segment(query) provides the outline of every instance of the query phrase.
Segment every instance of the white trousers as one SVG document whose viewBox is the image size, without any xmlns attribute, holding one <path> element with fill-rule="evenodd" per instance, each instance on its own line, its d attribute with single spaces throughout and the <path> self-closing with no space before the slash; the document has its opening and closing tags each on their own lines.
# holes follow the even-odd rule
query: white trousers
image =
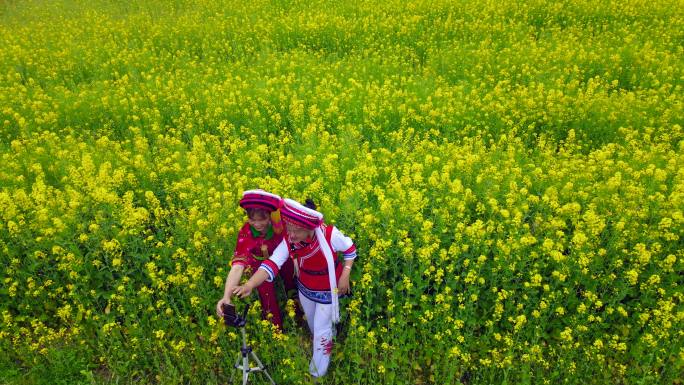
<svg viewBox="0 0 684 385">
<path fill-rule="evenodd" d="M 312 344 L 313 348 L 312 358 L 310 362 L 309 372 L 314 377 L 320 377 L 325 375 L 328 369 L 333 344 L 332 321 L 332 304 L 323 304 L 312 301 L 304 296 L 299 291 L 299 300 L 307 319 L 308 326 L 313 336 Z"/>
</svg>

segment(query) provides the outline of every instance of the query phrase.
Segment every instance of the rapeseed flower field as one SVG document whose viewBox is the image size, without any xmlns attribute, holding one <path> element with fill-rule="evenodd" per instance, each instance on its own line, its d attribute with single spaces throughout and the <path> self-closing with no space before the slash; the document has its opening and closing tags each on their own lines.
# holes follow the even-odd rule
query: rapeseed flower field
<svg viewBox="0 0 684 385">
<path fill-rule="evenodd" d="M 313 198 L 327 218 L 355 240 L 359 255 L 352 274 L 353 296 L 342 301 L 343 318 L 326 384 L 681 384 L 684 378 L 684 10 L 681 1 L 397 1 L 259 0 L 247 2 L 209 1 L 27 0 L 0 3 L 0 352 L 0 382 L 11 384 L 227 384 L 240 339 L 214 315 L 244 214 L 237 205 L 242 191 L 258 187 L 295 199 Z M 286 302 L 284 334 L 259 319 L 258 305 L 250 313 L 249 339 L 278 384 L 312 383 L 308 371 L 310 341 Z"/>
</svg>

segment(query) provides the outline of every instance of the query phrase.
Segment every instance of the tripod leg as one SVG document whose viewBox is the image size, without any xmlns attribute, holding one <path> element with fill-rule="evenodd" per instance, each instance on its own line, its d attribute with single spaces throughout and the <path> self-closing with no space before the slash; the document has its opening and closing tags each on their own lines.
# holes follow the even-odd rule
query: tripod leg
<svg viewBox="0 0 684 385">
<path fill-rule="evenodd" d="M 252 357 L 257 364 L 258 364 L 258 368 L 266 375 L 269 380 L 271 385 L 276 385 L 274 381 L 267 370 L 254 351 L 251 352 Z"/>
<path fill-rule="evenodd" d="M 248 378 L 250 371 L 249 357 L 246 353 L 243 357 L 243 365 L 242 369 L 243 375 L 243 385 L 247 385 L 248 381 Z"/>
</svg>

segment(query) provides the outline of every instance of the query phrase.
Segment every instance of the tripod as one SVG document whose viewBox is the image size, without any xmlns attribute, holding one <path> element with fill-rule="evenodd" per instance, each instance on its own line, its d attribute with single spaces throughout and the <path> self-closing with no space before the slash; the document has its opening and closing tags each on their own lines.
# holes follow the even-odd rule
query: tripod
<svg viewBox="0 0 684 385">
<path fill-rule="evenodd" d="M 239 327 L 242 339 L 240 353 L 234 365 L 234 368 L 242 371 L 242 385 L 246 385 L 248 382 L 249 374 L 253 372 L 263 372 L 269 380 L 271 385 L 276 385 L 266 368 L 253 350 L 251 346 L 247 344 L 247 339 L 245 330 L 246 318 L 250 305 L 246 305 L 242 315 L 236 315 L 234 305 L 227 305 L 223 305 L 224 319 L 225 326 L 230 326 Z M 250 357 L 257 363 L 256 367 L 249 366 Z M 230 384 L 233 383 L 235 372 L 231 374 Z"/>
</svg>

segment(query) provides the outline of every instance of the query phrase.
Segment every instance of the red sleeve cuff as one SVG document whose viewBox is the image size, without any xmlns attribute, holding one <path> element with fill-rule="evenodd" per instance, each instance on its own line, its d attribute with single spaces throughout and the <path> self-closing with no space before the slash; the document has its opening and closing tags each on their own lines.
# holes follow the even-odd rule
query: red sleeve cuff
<svg viewBox="0 0 684 385">
<path fill-rule="evenodd" d="M 247 266 L 248 264 L 244 256 L 237 256 L 233 258 L 230 264 L 230 266 L 236 266 L 238 265 Z"/>
<path fill-rule="evenodd" d="M 344 251 L 343 250 L 343 254 L 351 254 L 356 252 L 356 248 L 354 244 L 352 244 L 352 246 L 348 249 Z"/>
<path fill-rule="evenodd" d="M 278 275 L 279 271 L 277 264 L 270 260 L 264 260 L 260 266 L 260 270 L 261 269 L 265 270 L 268 273 L 269 277 L 268 281 L 270 282 L 274 280 L 276 275 Z"/>
</svg>

